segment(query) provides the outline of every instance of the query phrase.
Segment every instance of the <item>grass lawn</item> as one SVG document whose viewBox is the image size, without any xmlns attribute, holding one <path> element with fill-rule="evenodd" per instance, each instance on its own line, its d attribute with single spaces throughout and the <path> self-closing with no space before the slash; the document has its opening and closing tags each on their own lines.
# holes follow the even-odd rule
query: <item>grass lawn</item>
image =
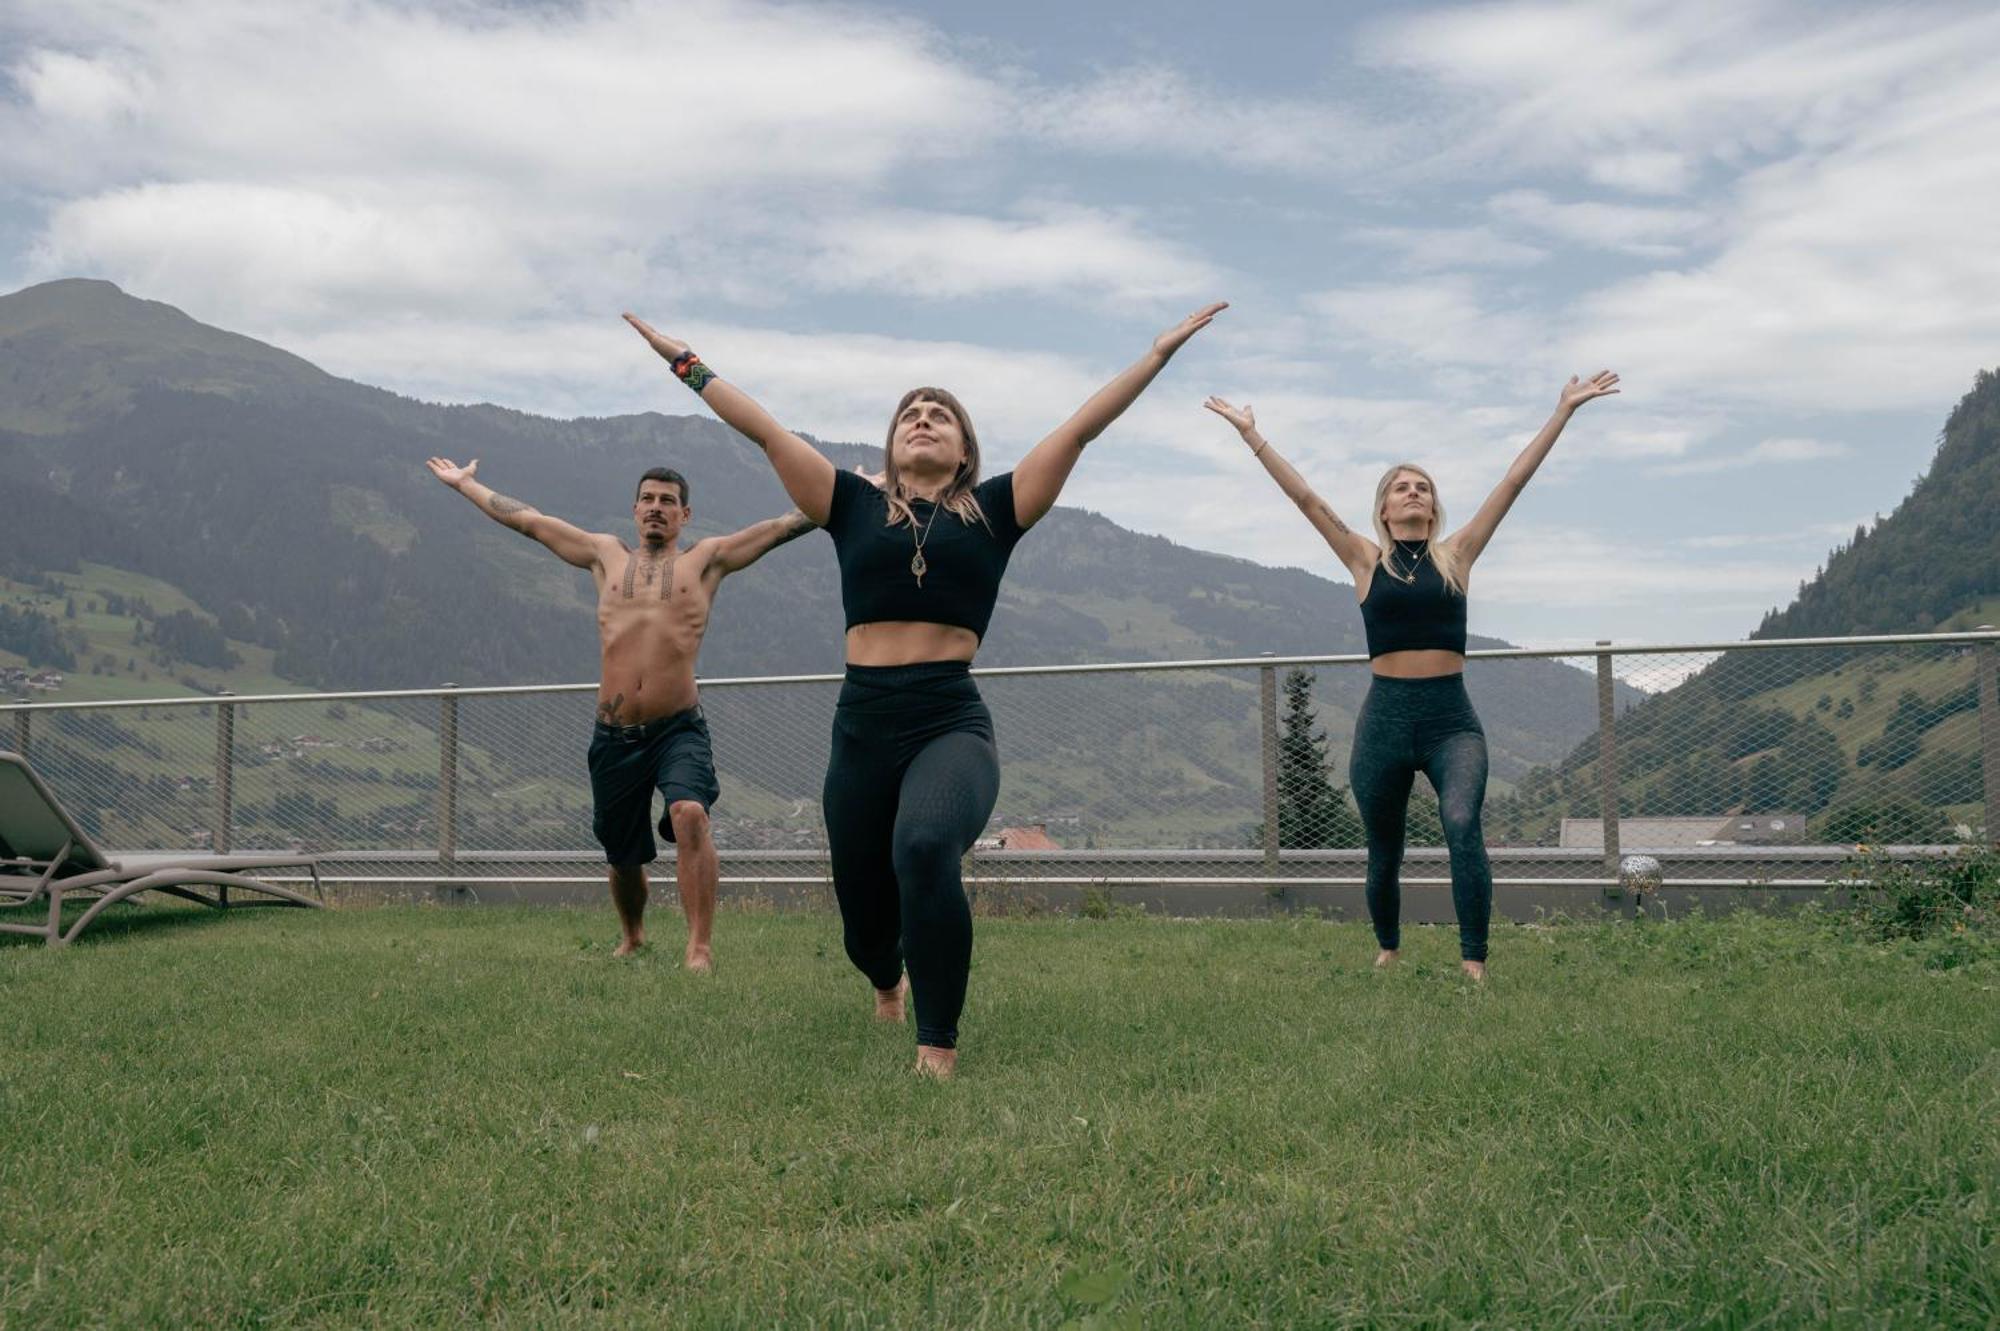
<svg viewBox="0 0 2000 1331">
<path fill-rule="evenodd" d="M 389 908 L 209 916 L 145 906 L 66 952 L 0 941 L 0 1325 L 415 1325 L 487 1320 L 520 1325 L 1109 1326 L 1991 1326 L 2000 1321 L 2000 958 L 1845 942 L 1810 921 L 1761 919 L 1497 929 L 1490 985 L 1462 982 L 1449 932 L 1414 929 L 1401 970 L 1377 975 L 1364 929 L 1318 922 L 981 920 L 959 1080 L 940 1087 L 911 1077 L 912 1033 L 875 1025 L 830 916 L 725 913 L 712 978 L 679 971 L 678 920 L 664 915 L 652 955 L 615 963 L 609 910 Z"/>
</svg>

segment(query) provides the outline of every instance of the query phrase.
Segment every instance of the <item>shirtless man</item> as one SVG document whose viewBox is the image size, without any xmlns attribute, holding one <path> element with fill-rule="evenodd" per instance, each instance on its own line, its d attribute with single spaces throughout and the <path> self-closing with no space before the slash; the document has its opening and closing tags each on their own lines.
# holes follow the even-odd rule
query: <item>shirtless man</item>
<svg viewBox="0 0 2000 1331">
<path fill-rule="evenodd" d="M 541 543 L 569 564 L 591 570 L 597 589 L 602 662 L 596 724 L 588 755 L 594 806 L 593 832 L 606 850 L 611 894 L 624 934 L 613 956 L 628 956 L 644 944 L 643 914 L 648 895 L 647 865 L 658 855 L 651 824 L 652 791 L 657 787 L 667 802 L 659 833 L 676 846 L 677 884 L 688 926 L 685 964 L 690 971 L 709 971 L 718 867 L 707 814 L 718 794 L 708 731 L 699 708 L 694 666 L 719 581 L 778 546 L 816 529 L 797 511 L 679 549 L 679 538 L 691 516 L 687 481 L 675 471 L 656 467 L 641 477 L 633 510 L 640 540 L 636 551 L 611 534 L 586 532 L 475 481 L 476 459 L 463 467 L 433 456 L 429 470 L 494 520 Z"/>
</svg>

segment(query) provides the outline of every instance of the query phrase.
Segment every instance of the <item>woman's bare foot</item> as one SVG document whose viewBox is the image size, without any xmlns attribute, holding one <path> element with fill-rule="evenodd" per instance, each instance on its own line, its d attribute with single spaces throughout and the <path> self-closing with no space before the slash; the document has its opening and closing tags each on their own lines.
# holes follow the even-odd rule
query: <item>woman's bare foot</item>
<svg viewBox="0 0 2000 1331">
<path fill-rule="evenodd" d="M 684 968 L 690 972 L 706 974 L 713 971 L 712 953 L 708 944 L 698 945 L 689 944 L 684 959 Z"/>
<path fill-rule="evenodd" d="M 919 1076 L 941 1081 L 950 1079 L 954 1076 L 957 1053 L 956 1048 L 943 1048 L 934 1046 L 918 1045 L 915 1071 Z"/>
<path fill-rule="evenodd" d="M 621 941 L 612 954 L 613 958 L 624 958 L 632 955 L 645 946 L 645 938 L 642 931 L 625 934 Z"/>
<path fill-rule="evenodd" d="M 1374 967 L 1378 969 L 1386 969 L 1395 963 L 1399 958 L 1399 949 L 1382 949 L 1375 960 Z"/>
<path fill-rule="evenodd" d="M 1461 965 L 1462 972 L 1473 981 L 1479 983 L 1484 983 L 1486 976 L 1486 967 L 1484 962 L 1472 960 L 1462 960 Z"/>
<path fill-rule="evenodd" d="M 906 1000 L 909 990 L 909 981 L 906 974 L 892 990 L 875 990 L 875 1001 L 874 1016 L 877 1021 L 901 1025 L 906 1019 Z"/>
</svg>

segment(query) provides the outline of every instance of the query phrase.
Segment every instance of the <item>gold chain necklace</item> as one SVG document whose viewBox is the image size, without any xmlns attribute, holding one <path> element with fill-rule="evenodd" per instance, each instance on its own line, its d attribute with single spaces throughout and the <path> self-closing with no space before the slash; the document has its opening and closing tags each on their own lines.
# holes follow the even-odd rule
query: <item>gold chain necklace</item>
<svg viewBox="0 0 2000 1331">
<path fill-rule="evenodd" d="M 1395 556 L 1401 549 L 1401 540 L 1392 537 L 1392 547 L 1385 555 L 1384 566 L 1396 579 L 1408 585 L 1414 583 L 1419 568 L 1428 554 L 1428 540 L 1424 541 L 1412 559 L 1408 574 L 1404 573 L 1396 567 Z"/>
<path fill-rule="evenodd" d="M 920 536 L 917 531 L 913 508 L 911 512 L 911 523 L 915 552 L 910 564 L 911 571 L 915 577 L 918 588 L 921 589 L 923 578 L 929 568 L 923 552 L 923 547 L 943 505 L 931 500 L 933 504 L 933 511 Z"/>
</svg>

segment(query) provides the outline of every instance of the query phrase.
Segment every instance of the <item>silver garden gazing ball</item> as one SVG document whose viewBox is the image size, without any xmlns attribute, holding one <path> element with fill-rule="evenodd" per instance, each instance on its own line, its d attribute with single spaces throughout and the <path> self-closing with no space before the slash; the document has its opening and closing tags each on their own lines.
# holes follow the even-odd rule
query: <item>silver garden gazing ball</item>
<svg viewBox="0 0 2000 1331">
<path fill-rule="evenodd" d="M 1644 855 L 1630 855 L 1622 858 L 1619 864 L 1618 877 L 1621 888 L 1639 894 L 1655 892 L 1661 887 L 1663 880 L 1662 866 L 1655 857 Z"/>
</svg>

